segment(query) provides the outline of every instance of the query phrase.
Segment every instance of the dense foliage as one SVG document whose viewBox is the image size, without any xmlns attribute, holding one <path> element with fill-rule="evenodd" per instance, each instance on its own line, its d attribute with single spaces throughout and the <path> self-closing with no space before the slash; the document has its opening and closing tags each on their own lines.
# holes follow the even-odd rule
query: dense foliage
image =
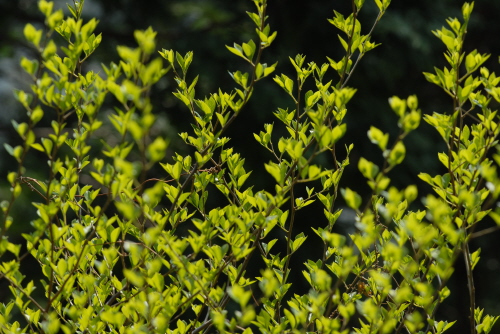
<svg viewBox="0 0 500 334">
<path fill-rule="evenodd" d="M 263 57 L 278 35 L 267 22 L 267 0 L 254 0 L 255 11 L 247 14 L 256 31 L 254 38 L 225 48 L 244 62 L 246 70 L 229 71 L 236 88 L 227 92 L 221 88 L 204 97 L 195 92 L 200 77 L 188 72 L 195 55 L 157 48 L 154 29 L 134 31 L 137 47 L 117 46 L 119 61 L 103 65 L 99 71 L 85 66 L 104 38 L 96 33 L 97 19 L 82 20 L 84 1 L 69 5 L 69 17 L 45 0 L 38 3 L 46 21 L 43 30 L 27 23 L 23 36 L 38 53 L 38 59 L 23 58 L 20 65 L 33 79 L 31 90 L 14 92 L 27 113 L 27 119 L 12 122 L 23 144 L 4 146 L 18 166 L 7 175 L 11 196 L 1 201 L 0 279 L 9 287 L 11 295 L 0 307 L 0 327 L 4 332 L 79 333 L 197 333 L 201 332 L 442 333 L 453 325 L 455 319 L 440 319 L 436 311 L 452 292 L 447 285 L 459 258 L 466 261 L 471 333 L 489 333 L 498 318 L 487 314 L 476 303 L 473 270 L 480 258 L 480 249 L 470 249 L 471 240 L 494 231 L 500 226 L 499 117 L 489 104 L 500 101 L 500 79 L 484 65 L 490 55 L 464 51 L 464 41 L 474 3 L 464 3 L 461 20 L 448 18 L 447 26 L 432 32 L 444 45 L 446 66 L 424 74 L 427 80 L 441 88 L 451 98 L 448 112 L 422 116 L 444 140 L 446 150 L 436 157 L 445 169 L 441 175 L 418 174 L 435 192 L 422 197 L 425 210 L 411 210 L 410 205 L 419 198 L 416 185 L 408 184 L 399 189 L 391 181 L 391 171 L 403 162 L 407 152 L 406 137 L 419 126 L 422 117 L 416 96 L 389 98 L 389 106 L 397 117 L 396 136 L 372 125 L 365 138 L 378 150 L 381 164 L 364 157 L 356 158 L 354 168 L 349 162 L 357 147 L 343 140 L 350 127 L 345 122 L 349 101 L 356 98 L 356 89 L 347 86 L 360 62 L 377 45 L 371 35 L 390 5 L 390 0 L 374 0 L 379 13 L 368 28 L 359 19 L 364 0 L 353 0 L 350 15 L 335 11 L 329 22 L 338 29 L 344 56 L 319 64 L 307 62 L 305 54 L 288 57 L 295 77 L 277 72 L 277 62 L 263 62 Z M 264 190 L 249 183 L 251 172 L 246 169 L 244 156 L 231 146 L 228 130 L 256 95 L 256 87 L 269 77 L 289 96 L 292 107 L 276 106 L 274 123 L 266 124 L 253 136 L 269 160 L 262 168 L 271 176 Z M 151 93 L 162 78 L 169 75 L 176 81 L 174 94 L 191 117 L 191 129 L 179 134 L 186 147 L 182 153 L 169 153 L 169 142 L 158 129 L 158 107 L 151 102 Z M 10 240 L 9 229 L 19 222 L 12 215 L 17 200 L 30 191 L 38 197 L 29 209 L 37 214 L 21 240 Z M 340 183 L 345 170 L 357 169 L 370 191 L 364 195 Z M 316 238 L 318 256 L 299 263 L 299 252 L 307 239 Z M 340 233 L 335 224 L 344 212 L 355 212 L 349 233 Z M 39 282 L 28 277 L 24 262 L 34 259 L 44 278 Z M 313 206 L 323 212 L 322 218 L 312 220 L 299 213 Z M 43 156 L 44 166 L 29 164 L 29 155 Z M 477 224 L 491 219 L 497 226 L 484 229 Z M 302 275 L 307 289 L 294 288 Z M 102 107 L 112 100 L 113 111 Z"/>
</svg>

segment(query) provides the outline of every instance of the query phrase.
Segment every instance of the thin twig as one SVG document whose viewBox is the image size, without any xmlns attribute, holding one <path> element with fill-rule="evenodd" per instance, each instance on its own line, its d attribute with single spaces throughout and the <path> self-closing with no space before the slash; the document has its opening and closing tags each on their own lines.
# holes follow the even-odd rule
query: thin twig
<svg viewBox="0 0 500 334">
<path fill-rule="evenodd" d="M 463 250 L 466 269 L 469 294 L 470 306 L 470 312 L 469 316 L 470 324 L 471 334 L 477 334 L 475 323 L 474 311 L 475 309 L 475 289 L 472 270 L 472 266 L 469 249 L 468 240 L 466 240 L 464 244 Z"/>
</svg>

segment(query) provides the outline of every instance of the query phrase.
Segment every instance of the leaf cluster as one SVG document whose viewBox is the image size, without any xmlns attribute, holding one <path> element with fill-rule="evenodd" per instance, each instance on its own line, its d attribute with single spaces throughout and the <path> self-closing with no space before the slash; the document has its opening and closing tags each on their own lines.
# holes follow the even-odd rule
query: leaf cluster
<svg viewBox="0 0 500 334">
<path fill-rule="evenodd" d="M 16 90 L 15 95 L 27 112 L 26 121 L 12 123 L 23 145 L 4 147 L 17 163 L 17 169 L 9 173 L 10 197 L 1 202 L 0 278 L 9 287 L 11 299 L 0 305 L 0 328 L 6 332 L 71 333 L 254 333 L 443 333 L 455 323 L 452 319 L 438 319 L 436 312 L 451 292 L 447 284 L 460 257 L 465 261 L 469 291 L 471 333 L 489 333 L 499 317 L 487 315 L 476 305 L 473 272 L 482 250 L 470 250 L 471 239 L 500 229 L 499 116 L 489 106 L 493 99 L 500 102 L 499 78 L 482 65 L 490 58 L 475 51 L 465 54 L 463 45 L 473 3 L 465 3 L 462 8 L 463 20 L 447 19 L 448 27 L 433 32 L 446 46 L 447 67 L 424 74 L 453 100 L 449 112 L 422 115 L 416 96 L 390 98 L 388 102 L 397 119 L 398 134 L 394 137 L 372 125 L 366 138 L 380 150 L 381 165 L 360 156 L 356 167 L 372 192 L 364 195 L 340 184 L 355 147 L 342 140 L 349 128 L 344 119 L 357 90 L 347 85 L 361 59 L 378 44 L 371 41 L 373 31 L 389 7 L 391 0 L 374 0 L 379 13 L 367 30 L 358 19 L 364 0 L 352 0 L 352 12 L 347 16 L 335 11 L 329 22 L 340 31 L 339 40 L 345 53 L 341 59 L 307 63 L 305 54 L 289 58 L 295 77 L 275 73 L 273 80 L 292 100 L 294 109 L 276 108 L 276 123 L 266 124 L 254 137 L 271 159 L 263 166 L 274 184 L 262 191 L 247 183 L 252 172 L 245 169 L 245 158 L 231 146 L 226 131 L 254 97 L 255 86 L 277 71 L 278 63 L 264 63 L 265 50 L 275 42 L 277 34 L 267 22 L 267 0 L 253 0 L 256 11 L 247 13 L 256 30 L 254 39 L 225 48 L 245 62 L 246 70 L 229 71 L 236 87 L 230 91 L 219 90 L 202 98 L 195 92 L 199 77 L 189 74 L 194 55 L 163 48 L 156 54 L 156 32 L 151 28 L 134 32 L 137 47 L 117 46 L 118 62 L 102 65 L 102 73 L 82 67 L 104 38 L 95 32 L 98 21 L 81 19 L 84 1 L 68 5 L 70 17 L 54 10 L 52 2 L 41 0 L 38 7 L 45 18 L 44 30 L 27 24 L 23 35 L 38 53 L 38 59 L 21 59 L 21 66 L 33 79 L 30 92 Z M 410 204 L 418 199 L 417 187 L 411 184 L 400 190 L 391 184 L 391 173 L 406 157 L 405 137 L 418 128 L 422 118 L 437 130 L 448 148 L 437 156 L 448 172 L 440 175 L 419 174 L 420 179 L 432 186 L 435 194 L 424 197 L 425 210 L 413 211 Z M 172 92 L 192 117 L 192 130 L 178 134 L 193 154 L 169 153 L 169 140 L 153 131 L 158 116 L 150 97 L 152 87 L 170 72 L 177 88 Z M 32 203 L 36 216 L 22 243 L 9 240 L 13 204 L 27 190 L 36 192 L 40 201 Z M 312 234 L 295 231 L 302 218 L 297 212 L 313 204 L 323 209 L 324 220 L 310 223 Z M 308 259 L 302 266 L 294 260 L 307 238 L 315 238 L 322 249 L 320 257 Z M 35 178 L 25 160 L 33 149 L 47 161 L 47 174 L 43 180 Z M 27 278 L 20 264 L 28 257 L 34 258 L 44 277 L 39 283 Z M 355 213 L 353 233 L 340 234 L 335 225 L 342 213 L 350 210 Z M 94 152 L 91 143 L 107 123 L 116 140 L 102 141 L 102 150 Z M 304 293 L 290 293 L 300 272 L 309 289 Z M 37 136 L 35 130 L 42 120 L 52 127 L 47 136 Z M 102 109 L 107 96 L 115 102 L 115 109 L 107 114 Z M 209 204 L 208 198 L 215 192 L 223 195 L 221 203 Z M 152 169 L 160 165 L 163 176 L 151 176 Z M 484 229 L 481 223 L 490 218 L 496 226 Z M 272 132 L 278 127 L 287 131 L 279 138 Z M 326 155 L 334 163 L 330 166 L 321 163 Z M 44 291 L 41 298 L 33 296 L 35 288 Z M 52 35 L 61 35 L 63 42 L 58 45 Z M 259 265 L 257 276 L 250 271 Z M 13 319 L 17 311 L 23 319 Z"/>
</svg>

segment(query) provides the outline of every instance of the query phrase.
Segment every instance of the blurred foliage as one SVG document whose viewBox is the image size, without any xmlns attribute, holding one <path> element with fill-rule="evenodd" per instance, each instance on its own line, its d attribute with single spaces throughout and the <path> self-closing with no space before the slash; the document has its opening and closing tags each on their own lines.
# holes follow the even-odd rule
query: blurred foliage
<svg viewBox="0 0 500 334">
<path fill-rule="evenodd" d="M 445 18 L 459 16 L 462 1 L 442 0 L 421 0 L 417 1 L 394 1 L 386 15 L 374 32 L 374 41 L 383 44 L 362 61 L 349 85 L 358 89 L 346 119 L 349 129 L 345 142 L 353 142 L 360 155 L 375 162 L 380 158 L 371 146 L 363 146 L 370 124 L 390 132 L 396 119 L 389 111 L 387 100 L 392 95 L 405 96 L 414 93 L 418 96 L 423 113 L 445 112 L 450 110 L 450 99 L 441 91 L 426 81 L 422 73 L 444 63 L 440 43 L 430 31 L 442 27 Z M 253 29 L 245 14 L 251 7 L 251 1 L 203 0 L 140 1 L 124 0 L 87 0 L 85 15 L 101 19 L 97 30 L 103 33 L 104 39 L 94 58 L 106 63 L 116 58 L 116 45 L 133 45 L 133 31 L 151 26 L 158 32 L 157 39 L 159 48 L 175 49 L 182 53 L 192 50 L 196 56 L 190 72 L 200 74 L 198 89 L 201 94 L 216 90 L 215 81 L 227 90 L 233 85 L 226 69 L 234 69 L 239 63 L 220 45 L 232 45 L 233 41 L 247 40 Z M 308 1 L 298 4 L 285 0 L 274 0 L 269 2 L 270 23 L 278 32 L 278 38 L 263 60 L 269 63 L 279 61 L 278 70 L 293 75 L 293 69 L 288 60 L 288 56 L 300 53 L 307 55 L 306 61 L 325 62 L 324 55 L 337 59 L 342 52 L 335 30 L 326 20 L 332 16 L 332 2 L 325 0 Z M 29 81 L 24 77 L 18 64 L 21 55 L 30 55 L 30 50 L 22 37 L 25 22 L 42 25 L 42 18 L 38 12 L 35 0 L 0 0 L 0 98 L 0 144 L 17 139 L 11 126 L 11 119 L 18 119 L 21 109 L 12 96 L 12 88 L 26 88 Z M 268 80 L 255 89 L 260 100 L 253 100 L 228 133 L 236 150 L 248 157 L 259 146 L 250 134 L 260 131 L 260 123 L 274 121 L 272 113 L 277 106 L 287 105 L 290 101 L 274 82 Z M 440 167 L 435 155 L 444 148 L 437 133 L 427 124 L 423 125 L 407 138 L 407 158 L 393 176 L 394 185 L 416 183 L 425 194 L 430 188 L 416 178 L 417 172 L 438 173 Z M 495 60 L 500 53 L 500 45 L 498 41 L 500 1 L 494 0 L 477 1 L 466 41 L 467 49 L 492 54 Z M 162 90 L 174 84 L 163 78 L 152 96 L 153 105 L 161 106 L 162 114 L 159 118 L 160 131 L 171 137 L 173 148 L 180 141 L 176 134 L 189 128 L 189 116 L 174 96 L 164 94 Z M 499 296 L 500 258 L 497 256 L 480 262 L 476 270 L 476 284 L 478 303 L 489 309 L 489 313 L 500 314 Z M 441 309 L 446 318 L 460 319 L 450 331 L 458 333 L 467 320 L 461 314 L 467 314 L 467 298 L 463 265 L 459 261 L 450 288 L 454 292 Z M 249 170 L 254 170 L 250 181 L 263 189 L 270 177 L 264 173 L 263 163 L 270 157 L 253 155 L 254 159 L 246 161 Z M 5 196 L 5 176 L 11 160 L 2 149 L 0 153 L 0 199 Z M 352 155 L 352 168 L 346 170 L 343 181 L 351 186 L 360 178 L 356 169 L 357 157 Z M 485 254 L 495 254 L 495 234 L 482 238 L 481 244 L 473 245 L 482 248 Z M 361 20 L 375 17 L 376 6 L 369 2 L 361 13 Z M 350 1 L 345 0 L 335 4 L 336 10 L 350 12 Z M 497 61 L 490 60 L 487 64 L 492 71 L 500 72 Z M 355 189 L 362 193 L 366 186 L 360 182 Z M 237 136 L 243 127 L 253 131 L 245 131 L 245 137 Z M 18 204 L 16 215 L 23 215 L 23 206 Z M 315 215 L 313 210 L 303 210 L 302 215 Z M 25 205 L 29 206 L 33 198 L 25 198 Z M 65 1 L 56 1 L 56 6 L 61 8 Z M 302 251 L 304 260 L 309 257 L 306 251 Z M 21 232 L 24 226 L 17 226 L 17 230 Z M 97 63 L 88 66 L 101 66 Z"/>
</svg>

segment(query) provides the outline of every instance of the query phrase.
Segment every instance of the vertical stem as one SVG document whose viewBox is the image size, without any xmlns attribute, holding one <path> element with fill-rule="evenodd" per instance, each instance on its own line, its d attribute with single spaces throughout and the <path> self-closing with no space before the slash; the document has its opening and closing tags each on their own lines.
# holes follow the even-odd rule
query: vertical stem
<svg viewBox="0 0 500 334">
<path fill-rule="evenodd" d="M 345 76 L 347 71 L 348 63 L 352 55 L 352 51 L 351 49 L 356 25 L 357 15 L 358 14 L 356 6 L 354 2 L 353 0 L 352 2 L 353 20 L 353 24 L 350 36 L 348 36 L 348 46 L 345 58 L 345 61 L 340 80 L 336 88 L 343 87 Z"/>
<path fill-rule="evenodd" d="M 469 294 L 470 304 L 470 314 L 469 314 L 471 334 L 477 334 L 475 323 L 474 313 L 475 307 L 475 289 L 472 270 L 472 266 L 469 249 L 468 240 L 466 240 L 464 244 L 463 250 L 466 269 Z"/>
</svg>

